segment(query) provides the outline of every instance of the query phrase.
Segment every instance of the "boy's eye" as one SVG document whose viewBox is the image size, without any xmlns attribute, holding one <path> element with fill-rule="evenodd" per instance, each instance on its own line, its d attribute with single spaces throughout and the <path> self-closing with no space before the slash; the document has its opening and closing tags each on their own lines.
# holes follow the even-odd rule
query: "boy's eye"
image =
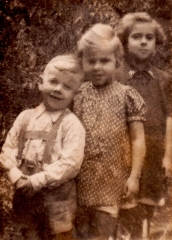
<svg viewBox="0 0 172 240">
<path fill-rule="evenodd" d="M 70 90 L 71 88 L 69 85 L 65 84 L 63 85 L 66 90 Z"/>
<path fill-rule="evenodd" d="M 102 58 L 101 60 L 102 64 L 103 62 L 104 64 L 109 62 L 110 60 L 107 58 Z"/>
<path fill-rule="evenodd" d="M 54 85 L 56 85 L 58 83 L 57 79 L 52 79 L 48 81 L 50 82 L 50 83 Z"/>
</svg>

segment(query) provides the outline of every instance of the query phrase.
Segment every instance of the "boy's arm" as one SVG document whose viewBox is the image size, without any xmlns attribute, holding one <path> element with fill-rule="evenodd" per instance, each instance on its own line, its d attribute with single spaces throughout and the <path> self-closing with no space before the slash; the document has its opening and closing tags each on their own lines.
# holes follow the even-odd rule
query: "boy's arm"
<svg viewBox="0 0 172 240">
<path fill-rule="evenodd" d="M 75 177 L 79 171 L 82 163 L 84 153 L 85 139 L 85 131 L 78 119 L 74 119 L 74 121 L 73 122 L 69 124 L 65 124 L 65 129 L 66 129 L 63 140 L 62 141 L 62 149 L 60 153 L 60 158 L 58 159 L 54 162 L 48 165 L 44 166 L 44 171 L 35 174 L 30 177 L 31 182 L 34 190 L 37 191 L 43 187 L 48 186 L 58 186 L 62 184 Z"/>
<path fill-rule="evenodd" d="M 130 123 L 129 122 L 130 135 L 131 147 L 132 167 L 131 173 L 130 176 L 127 181 L 125 187 L 126 197 L 131 197 L 139 191 L 139 180 L 141 173 L 144 160 L 145 154 L 146 149 L 145 144 L 144 127 L 142 122 L 140 121 L 135 121 Z"/>
<path fill-rule="evenodd" d="M 167 118 L 166 126 L 166 130 L 165 147 L 165 154 L 162 162 L 164 169 L 165 167 L 166 176 L 168 177 L 172 177 L 172 118 L 171 116 Z"/>
<path fill-rule="evenodd" d="M 2 148 L 2 151 L 0 157 L 0 161 L 2 165 L 6 170 L 7 171 L 7 175 L 11 183 L 14 184 L 22 176 L 22 172 L 18 169 L 17 164 L 18 146 L 18 139 L 20 131 L 22 118 L 23 118 L 23 113 L 21 113 L 17 118 L 14 123 L 12 127 L 7 135 L 5 142 Z"/>
</svg>

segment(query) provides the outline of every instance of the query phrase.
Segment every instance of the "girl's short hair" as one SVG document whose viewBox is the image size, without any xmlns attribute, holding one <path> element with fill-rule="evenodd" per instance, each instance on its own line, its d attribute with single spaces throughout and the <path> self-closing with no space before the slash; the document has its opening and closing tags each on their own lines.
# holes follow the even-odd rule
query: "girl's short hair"
<svg viewBox="0 0 172 240">
<path fill-rule="evenodd" d="M 129 35 L 131 31 L 134 24 L 137 23 L 151 23 L 154 27 L 155 28 L 156 44 L 160 44 L 165 42 L 166 41 L 166 37 L 163 29 L 161 25 L 148 14 L 149 13 L 143 12 L 137 12 L 135 13 L 129 13 L 127 14 L 120 20 L 116 30 L 117 31 L 117 35 L 120 39 L 124 46 L 127 44 Z"/>
<path fill-rule="evenodd" d="M 97 23 L 86 32 L 81 38 L 78 42 L 78 47 L 77 49 L 78 53 L 78 57 L 81 58 L 83 57 L 83 52 L 88 50 L 89 49 L 97 51 L 100 49 L 104 48 L 105 49 L 112 49 L 112 52 L 114 52 L 117 63 L 117 67 L 118 66 L 120 65 L 123 58 L 124 52 L 123 47 L 119 39 L 116 35 L 114 30 L 111 26 L 107 24 Z"/>
</svg>

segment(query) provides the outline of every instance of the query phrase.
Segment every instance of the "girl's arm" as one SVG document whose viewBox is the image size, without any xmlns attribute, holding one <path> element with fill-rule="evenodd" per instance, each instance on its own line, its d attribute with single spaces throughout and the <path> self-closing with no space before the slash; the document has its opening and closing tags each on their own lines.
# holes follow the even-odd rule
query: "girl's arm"
<svg viewBox="0 0 172 240">
<path fill-rule="evenodd" d="M 130 136 L 131 146 L 132 168 L 131 173 L 126 183 L 125 188 L 126 197 L 131 197 L 136 194 L 139 190 L 139 180 L 141 173 L 145 155 L 146 149 L 145 142 L 144 127 L 142 122 L 140 121 L 136 121 L 129 123 Z"/>
<path fill-rule="evenodd" d="M 166 176 L 168 177 L 172 177 L 172 117 L 168 117 L 167 120 L 166 126 L 166 130 L 165 147 L 165 154 L 162 162 L 164 169 L 165 167 Z"/>
</svg>

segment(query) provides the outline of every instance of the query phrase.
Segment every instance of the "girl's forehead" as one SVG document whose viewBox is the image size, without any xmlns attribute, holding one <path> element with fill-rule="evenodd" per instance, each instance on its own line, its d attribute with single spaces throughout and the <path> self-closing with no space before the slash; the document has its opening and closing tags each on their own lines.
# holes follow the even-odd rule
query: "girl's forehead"
<svg viewBox="0 0 172 240">
<path fill-rule="evenodd" d="M 83 53 L 84 53 L 84 57 L 88 58 L 101 56 L 102 54 L 102 56 L 106 55 L 110 55 L 114 54 L 114 49 L 113 51 L 112 47 L 109 46 L 107 47 L 102 46 L 102 48 L 90 48 L 86 49 Z"/>
<path fill-rule="evenodd" d="M 132 27 L 130 33 L 137 32 L 143 33 L 142 32 L 146 33 L 150 33 L 154 34 L 155 32 L 155 27 L 153 23 L 151 22 L 135 22 Z"/>
</svg>

